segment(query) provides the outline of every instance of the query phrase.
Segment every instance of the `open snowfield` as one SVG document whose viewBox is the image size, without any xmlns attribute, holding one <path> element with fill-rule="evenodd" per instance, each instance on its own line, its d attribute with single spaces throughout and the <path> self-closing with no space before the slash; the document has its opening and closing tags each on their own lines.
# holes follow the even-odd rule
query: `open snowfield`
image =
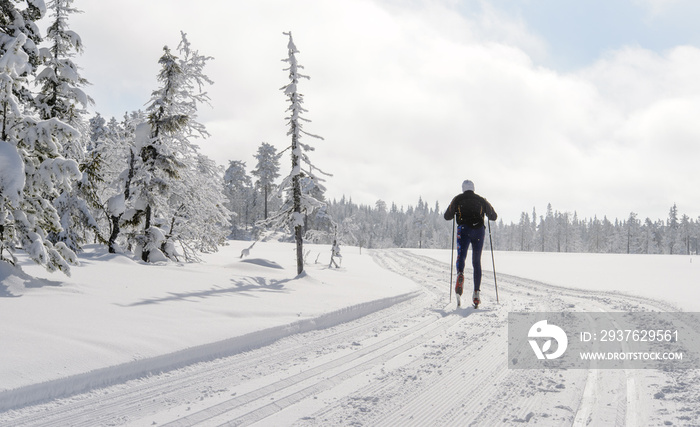
<svg viewBox="0 0 700 427">
<path fill-rule="evenodd" d="M 681 311 L 700 312 L 700 256 L 666 255 L 636 255 L 581 253 L 497 252 L 492 260 L 490 253 L 486 249 L 482 256 L 482 268 L 492 270 L 492 266 L 495 262 L 497 272 L 519 276 L 558 286 L 603 292 L 618 292 L 660 300 L 675 305 Z M 450 251 L 438 250 L 411 250 L 415 253 L 428 256 L 437 260 L 450 263 Z M 483 275 L 491 280 L 493 273 Z M 467 265 L 471 263 L 470 252 Z M 485 286 L 484 291 L 491 289 Z"/>
<path fill-rule="evenodd" d="M 296 279 L 292 243 L 257 243 L 246 258 L 239 257 L 250 242 L 232 241 L 218 253 L 204 256 L 204 263 L 149 265 L 90 247 L 69 279 L 24 262 L 24 274 L 0 263 L 0 426 L 181 425 L 417 425 L 700 425 L 700 373 L 696 370 L 519 370 L 507 368 L 507 313 L 529 311 L 700 311 L 700 261 L 697 257 L 570 254 L 495 253 L 500 303 L 496 305 L 490 253 L 484 252 L 483 304 L 478 310 L 449 303 L 450 252 L 434 250 L 361 250 L 344 246 L 342 269 L 328 268 L 330 246 L 307 245 L 307 274 Z"/>
</svg>

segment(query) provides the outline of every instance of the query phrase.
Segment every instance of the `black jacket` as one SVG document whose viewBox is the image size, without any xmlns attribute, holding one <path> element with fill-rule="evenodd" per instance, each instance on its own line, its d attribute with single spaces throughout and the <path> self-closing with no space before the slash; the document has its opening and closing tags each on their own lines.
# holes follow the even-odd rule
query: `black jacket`
<svg viewBox="0 0 700 427">
<path fill-rule="evenodd" d="M 466 225 L 472 228 L 485 227 L 484 219 L 484 215 L 494 222 L 497 218 L 497 214 L 491 204 L 485 199 L 472 191 L 469 190 L 454 197 L 444 215 L 445 220 L 451 220 L 455 218 L 458 225 Z"/>
</svg>

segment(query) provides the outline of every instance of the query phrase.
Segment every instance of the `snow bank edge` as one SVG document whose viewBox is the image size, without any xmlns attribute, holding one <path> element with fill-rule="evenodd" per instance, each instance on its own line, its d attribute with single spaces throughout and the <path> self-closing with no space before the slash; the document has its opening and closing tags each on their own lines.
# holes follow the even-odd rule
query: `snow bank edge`
<svg viewBox="0 0 700 427">
<path fill-rule="evenodd" d="M 161 373 L 184 367 L 196 363 L 208 361 L 263 347 L 285 337 L 314 330 L 320 330 L 357 319 L 416 297 L 421 294 L 418 290 L 408 293 L 367 302 L 347 307 L 315 317 L 258 331 L 216 342 L 189 348 L 163 355 L 99 369 L 63 378 L 0 392 L 0 412 L 6 411 L 86 392 L 95 389 L 121 383 L 148 375 Z"/>
</svg>

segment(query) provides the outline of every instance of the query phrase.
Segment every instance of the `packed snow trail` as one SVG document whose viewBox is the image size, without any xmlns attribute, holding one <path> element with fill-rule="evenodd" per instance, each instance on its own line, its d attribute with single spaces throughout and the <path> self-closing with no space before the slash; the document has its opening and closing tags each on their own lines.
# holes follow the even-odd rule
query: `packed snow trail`
<svg viewBox="0 0 700 427">
<path fill-rule="evenodd" d="M 347 425 L 405 426 L 442 425 L 521 425 L 526 422 L 541 425 L 692 425 L 699 415 L 696 403 L 700 397 L 698 371 L 664 372 L 649 370 L 519 370 L 507 368 L 507 316 L 509 311 L 673 311 L 668 306 L 641 298 L 558 288 L 518 277 L 499 275 L 500 305 L 495 303 L 492 272 L 484 271 L 481 308 L 455 308 L 456 302 L 449 303 L 449 264 L 402 250 L 377 250 L 372 253 L 378 265 L 411 278 L 421 286 L 421 295 L 352 321 L 328 328 L 292 335 L 265 347 L 44 404 L 8 412 L 0 420 L 4 425 L 23 426 L 169 425 L 173 426 L 284 425 L 310 426 Z"/>
</svg>

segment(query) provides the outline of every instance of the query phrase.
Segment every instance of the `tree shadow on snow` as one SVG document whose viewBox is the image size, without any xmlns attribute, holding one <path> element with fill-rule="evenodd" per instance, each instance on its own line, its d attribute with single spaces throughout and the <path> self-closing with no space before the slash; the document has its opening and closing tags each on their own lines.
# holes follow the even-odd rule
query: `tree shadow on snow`
<svg viewBox="0 0 700 427">
<path fill-rule="evenodd" d="M 272 280 L 268 281 L 265 277 L 246 277 L 239 281 L 232 279 L 233 287 L 223 288 L 214 286 L 210 289 L 206 290 L 187 292 L 171 292 L 165 297 L 147 299 L 122 306 L 130 307 L 174 301 L 187 301 L 192 302 L 207 298 L 224 296 L 228 294 L 237 294 L 252 297 L 256 297 L 255 293 L 261 292 L 265 293 L 270 292 L 279 292 L 288 293 L 289 291 L 285 289 L 285 284 L 295 279 Z"/>
<path fill-rule="evenodd" d="M 249 259 L 244 259 L 239 262 L 252 264 L 264 267 L 272 268 L 277 269 L 282 269 L 284 268 L 277 263 L 273 261 L 268 260 L 259 258 L 251 258 Z"/>
<path fill-rule="evenodd" d="M 19 297 L 19 295 L 15 295 L 11 293 L 6 285 L 0 281 L 0 298 L 8 298 Z"/>
<path fill-rule="evenodd" d="M 31 288 L 40 288 L 48 286 L 53 287 L 59 287 L 63 285 L 63 282 L 50 280 L 46 279 L 36 278 L 26 273 L 19 268 L 2 261 L 0 261 L 0 298 L 14 298 L 22 296 L 24 289 Z"/>
</svg>

